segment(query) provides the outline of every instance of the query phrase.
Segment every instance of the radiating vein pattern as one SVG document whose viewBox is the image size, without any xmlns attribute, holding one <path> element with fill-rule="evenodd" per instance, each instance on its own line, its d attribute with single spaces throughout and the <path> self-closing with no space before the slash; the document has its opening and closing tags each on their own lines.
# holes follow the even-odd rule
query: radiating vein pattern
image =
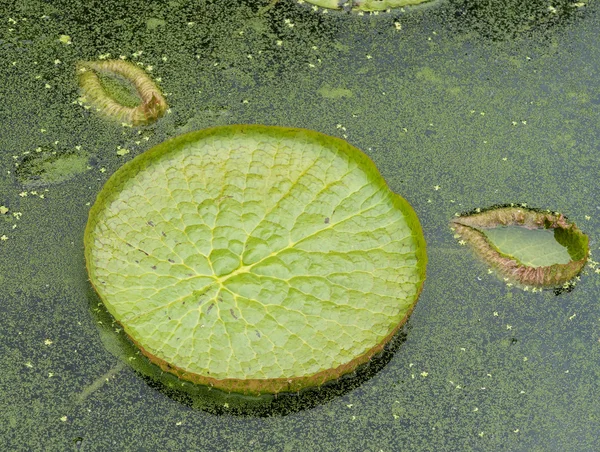
<svg viewBox="0 0 600 452">
<path fill-rule="evenodd" d="M 416 217 L 407 202 L 391 191 L 366 155 L 342 141 L 310 131 L 259 126 L 230 126 L 189 134 L 158 146 L 131 162 L 111 177 L 91 212 L 86 235 L 86 257 L 91 280 L 112 314 L 145 352 L 189 373 L 216 379 L 286 379 L 312 375 L 347 364 L 379 344 L 404 321 L 416 301 L 424 278 L 424 241 Z"/>
</svg>

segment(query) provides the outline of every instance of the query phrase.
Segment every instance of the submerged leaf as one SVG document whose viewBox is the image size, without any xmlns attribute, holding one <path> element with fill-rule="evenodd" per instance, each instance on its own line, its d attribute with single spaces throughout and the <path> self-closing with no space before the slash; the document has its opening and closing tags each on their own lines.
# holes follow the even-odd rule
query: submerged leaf
<svg viewBox="0 0 600 452">
<path fill-rule="evenodd" d="M 501 207 L 478 213 L 459 217 L 452 220 L 451 226 L 462 239 L 470 244 L 477 253 L 490 265 L 494 266 L 500 273 L 514 282 L 535 287 L 552 287 L 562 285 L 576 276 L 586 263 L 588 254 L 588 237 L 579 230 L 574 224 L 567 221 L 564 216 L 520 207 Z"/>
<path fill-rule="evenodd" d="M 103 61 L 94 61 L 80 62 L 77 67 L 79 83 L 85 97 L 93 103 L 108 116 L 133 125 L 146 124 L 154 121 L 163 115 L 167 108 L 167 103 L 157 87 L 144 70 L 127 61 L 121 60 L 107 60 Z"/>
<path fill-rule="evenodd" d="M 27 154 L 23 157 L 15 171 L 16 178 L 22 186 L 29 188 L 37 187 L 59 183 L 69 180 L 81 173 L 85 172 L 89 167 L 89 161 L 90 157 L 86 152 L 78 150 L 66 151 L 57 151 L 52 148 L 40 148 L 34 153 Z"/>
<path fill-rule="evenodd" d="M 318 385 L 352 371 L 382 349 L 404 323 L 415 305 L 425 277 L 425 243 L 416 214 L 405 200 L 391 191 L 369 158 L 344 141 L 307 130 L 260 126 L 225 126 L 186 134 L 157 146 L 124 165 L 108 180 L 91 211 L 85 235 L 85 253 L 90 279 L 108 309 L 130 337 L 153 362 L 184 379 L 230 391 L 252 393 L 274 393 Z"/>
</svg>

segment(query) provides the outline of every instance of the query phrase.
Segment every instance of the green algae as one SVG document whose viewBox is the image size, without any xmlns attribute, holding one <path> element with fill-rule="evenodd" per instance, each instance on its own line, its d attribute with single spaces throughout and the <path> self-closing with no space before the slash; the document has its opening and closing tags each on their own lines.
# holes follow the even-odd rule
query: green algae
<svg viewBox="0 0 600 452">
<path fill-rule="evenodd" d="M 194 5 L 168 3 L 143 11 L 136 3 L 102 2 L 91 12 L 78 2 L 20 2 L 6 15 L 17 21 L 0 27 L 7 63 L 0 70 L 1 115 L 14 119 L 0 124 L 1 161 L 0 204 L 7 206 L 6 242 L 0 242 L 3 330 L 0 351 L 5 359 L 0 387 L 8 402 L 0 415 L 0 435 L 11 449 L 96 450 L 127 449 L 133 442 L 141 449 L 306 450 L 509 450 L 596 450 L 600 412 L 596 401 L 598 369 L 598 274 L 588 265 L 572 293 L 520 292 L 498 281 L 482 264 L 472 272 L 464 272 L 474 261 L 447 233 L 447 218 L 459 212 L 512 199 L 532 205 L 549 205 L 566 213 L 591 236 L 592 260 L 598 252 L 598 189 L 593 183 L 598 173 L 598 83 L 600 53 L 595 43 L 600 27 L 597 2 L 575 9 L 567 19 L 523 29 L 527 14 L 499 16 L 488 29 L 485 14 L 467 18 L 451 1 L 425 12 L 383 14 L 367 19 L 351 15 L 314 13 L 291 2 L 279 2 L 261 18 L 264 32 L 246 24 L 260 6 L 231 0 Z M 208 127 L 213 117 L 221 123 L 255 122 L 306 127 L 341 136 L 370 154 L 393 189 L 405 195 L 418 212 L 429 244 L 428 282 L 409 324 L 406 340 L 380 372 L 350 391 L 284 417 L 257 418 L 190 410 L 186 404 L 156 388 L 128 366 L 75 406 L 75 397 L 119 363 L 102 341 L 88 303 L 81 239 L 88 209 L 101 185 L 124 161 L 114 151 L 118 145 L 139 153 L 175 134 L 178 127 Z M 153 75 L 168 81 L 172 112 L 142 133 L 116 124 L 91 122 L 74 100 L 77 94 L 70 63 L 109 52 L 154 65 Z M 89 170 L 49 190 L 45 199 L 22 197 L 13 177 L 20 154 L 50 140 L 94 150 L 100 160 Z M 317 91 L 324 84 L 351 90 L 355 95 L 323 103 Z M 427 66 L 443 80 L 437 83 L 418 78 L 416 72 Z M 167 25 L 151 32 L 145 25 L 149 17 L 168 17 Z M 60 34 L 72 36 L 72 46 L 58 42 Z M 540 15 L 547 2 L 534 2 Z M 214 113 L 200 114 L 205 105 Z M 20 221 L 10 215 L 22 211 Z"/>
<path fill-rule="evenodd" d="M 584 15 L 586 9 L 593 1 L 587 0 L 578 2 L 570 0 L 557 0 L 550 2 L 543 0 L 530 0 L 526 1 L 516 0 L 458 0 L 450 3 L 455 13 L 449 17 L 457 27 L 470 30 L 485 39 L 500 41 L 505 41 L 524 36 L 543 35 L 554 29 L 559 29 L 571 23 L 579 16 Z"/>
</svg>

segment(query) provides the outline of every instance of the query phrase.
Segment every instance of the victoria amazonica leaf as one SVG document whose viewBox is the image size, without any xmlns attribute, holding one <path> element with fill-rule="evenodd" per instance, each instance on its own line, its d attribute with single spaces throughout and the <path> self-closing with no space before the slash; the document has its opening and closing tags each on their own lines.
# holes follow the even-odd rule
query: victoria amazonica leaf
<svg viewBox="0 0 600 452">
<path fill-rule="evenodd" d="M 502 207 L 490 209 L 484 212 L 453 218 L 451 225 L 463 244 L 469 243 L 477 254 L 485 260 L 489 265 L 493 266 L 505 277 L 516 283 L 538 287 L 550 287 L 565 284 L 579 273 L 587 261 L 588 251 L 588 237 L 579 230 L 576 225 L 567 221 L 562 215 L 516 207 Z"/>
<path fill-rule="evenodd" d="M 230 391 L 249 393 L 273 393 L 298 390 L 334 379 L 367 361 L 393 337 L 413 309 L 425 278 L 425 243 L 417 217 L 407 201 L 391 191 L 368 156 L 342 140 L 306 130 L 275 127 L 242 125 L 221 127 L 188 133 L 155 147 L 124 165 L 108 180 L 91 210 L 85 234 L 85 254 L 90 280 L 112 315 L 151 361 L 184 379 Z"/>
<path fill-rule="evenodd" d="M 77 66 L 77 74 L 80 87 L 84 95 L 82 100 L 89 101 L 107 116 L 134 126 L 151 123 L 161 117 L 166 111 L 168 107 L 166 101 L 159 89 L 143 69 L 128 61 L 121 60 L 80 61 Z"/>
</svg>

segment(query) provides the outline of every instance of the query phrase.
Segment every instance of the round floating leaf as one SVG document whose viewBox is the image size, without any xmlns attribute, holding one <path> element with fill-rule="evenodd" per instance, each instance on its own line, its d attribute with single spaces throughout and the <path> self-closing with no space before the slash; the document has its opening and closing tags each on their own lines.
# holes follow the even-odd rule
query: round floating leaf
<svg viewBox="0 0 600 452">
<path fill-rule="evenodd" d="M 351 371 L 381 350 L 403 324 L 414 307 L 425 277 L 425 241 L 416 215 L 407 201 L 391 191 L 368 156 L 342 140 L 303 129 L 243 125 L 219 127 L 185 134 L 161 144 L 125 164 L 109 179 L 91 210 L 85 234 L 85 253 L 90 279 L 108 309 L 130 337 L 153 362 L 184 379 L 230 391 L 250 393 L 274 393 L 318 385 Z"/>
<path fill-rule="evenodd" d="M 474 250 L 489 264 L 495 267 L 500 273 L 514 282 L 535 287 L 552 287 L 564 284 L 577 275 L 586 263 L 589 250 L 588 245 L 588 237 L 561 215 L 517 207 L 502 207 L 453 219 L 451 225 L 461 239 L 471 244 Z"/>
<path fill-rule="evenodd" d="M 373 11 L 384 11 L 389 9 L 421 4 L 433 0 L 346 0 L 306 0 L 307 2 L 324 8 L 333 9 L 344 9 L 356 11 L 364 11 L 368 12 Z"/>
<path fill-rule="evenodd" d="M 133 125 L 146 124 L 154 121 L 163 115 L 168 107 L 166 102 L 157 86 L 141 68 L 125 60 L 105 60 L 101 61 L 94 61 L 80 62 L 77 67 L 79 82 L 85 98 L 90 100 L 100 110 L 108 116 Z"/>
</svg>

